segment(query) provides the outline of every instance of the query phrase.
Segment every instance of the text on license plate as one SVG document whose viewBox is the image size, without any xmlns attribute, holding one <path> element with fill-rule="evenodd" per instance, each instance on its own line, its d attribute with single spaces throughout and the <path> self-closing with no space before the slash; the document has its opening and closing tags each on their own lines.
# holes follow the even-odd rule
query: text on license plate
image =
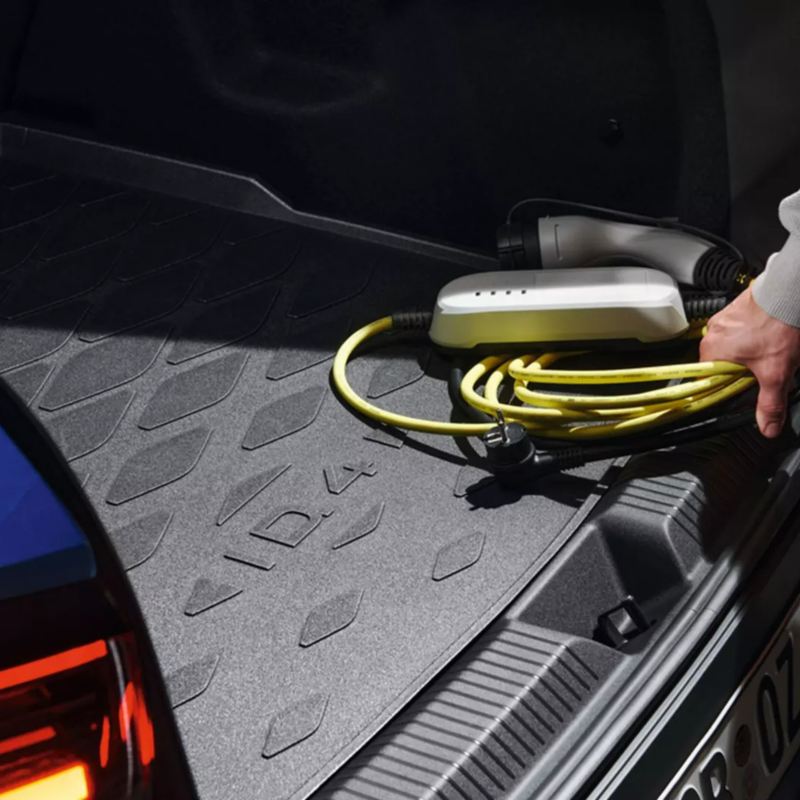
<svg viewBox="0 0 800 800">
<path fill-rule="evenodd" d="M 800 747 L 800 653 L 797 646 L 800 641 L 800 606 L 797 606 L 768 651 L 729 702 L 681 772 L 662 796 L 660 800 L 766 800 L 774 790 Z"/>
</svg>

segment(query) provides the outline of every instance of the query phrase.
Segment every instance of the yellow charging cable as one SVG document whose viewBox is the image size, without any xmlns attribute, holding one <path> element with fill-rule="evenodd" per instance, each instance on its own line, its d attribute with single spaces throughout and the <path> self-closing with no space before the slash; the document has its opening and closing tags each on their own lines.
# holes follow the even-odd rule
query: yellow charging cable
<svg viewBox="0 0 800 800">
<path fill-rule="evenodd" d="M 551 364 L 576 352 L 550 352 L 535 356 L 491 356 L 483 359 L 465 373 L 459 389 L 466 404 L 496 419 L 501 416 L 508 422 L 518 422 L 537 436 L 576 440 L 599 439 L 634 434 L 669 424 L 709 408 L 739 394 L 754 384 L 755 379 L 743 366 L 728 362 L 705 362 L 606 370 L 573 370 L 551 369 Z M 367 401 L 355 392 L 347 379 L 346 367 L 358 347 L 379 334 L 393 329 L 393 319 L 389 315 L 360 328 L 344 341 L 335 355 L 332 370 L 333 383 L 343 400 L 360 413 L 378 422 L 403 429 L 450 436 L 479 436 L 495 427 L 495 423 L 457 423 L 417 418 L 385 410 Z M 571 394 L 537 390 L 535 386 L 606 385 L 674 381 L 680 383 L 637 393 L 608 395 Z M 511 385 L 514 401 L 504 403 L 499 400 L 502 388 Z M 482 383 L 483 395 L 477 390 Z"/>
</svg>

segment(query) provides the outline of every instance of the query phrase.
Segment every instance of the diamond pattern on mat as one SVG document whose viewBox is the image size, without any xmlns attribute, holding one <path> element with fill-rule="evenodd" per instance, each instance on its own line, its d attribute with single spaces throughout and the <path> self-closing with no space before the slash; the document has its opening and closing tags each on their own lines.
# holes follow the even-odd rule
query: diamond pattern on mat
<svg viewBox="0 0 800 800">
<path fill-rule="evenodd" d="M 52 213 L 62 206 L 76 186 L 76 181 L 62 176 L 52 176 L 43 180 L 21 185 L 14 188 L 0 188 L 0 230 L 38 219 Z"/>
<path fill-rule="evenodd" d="M 41 400 L 40 407 L 46 410 L 54 410 L 88 398 L 131 381 L 150 367 L 164 343 L 168 330 L 162 326 L 156 325 L 142 331 L 136 337 L 112 338 L 78 352 L 60 368 Z"/>
<path fill-rule="evenodd" d="M 46 228 L 44 223 L 35 221 L 0 231 L 0 273 L 8 271 L 23 263 L 30 255 L 39 242 Z"/>
<path fill-rule="evenodd" d="M 184 325 L 169 353 L 168 360 L 170 364 L 178 364 L 249 337 L 259 330 L 269 315 L 279 291 L 278 287 L 271 286 L 221 303 L 206 307 L 194 318 Z"/>
<path fill-rule="evenodd" d="M 463 537 L 441 548 L 436 559 L 432 576 L 434 581 L 441 581 L 475 564 L 481 557 L 485 541 L 485 533 L 477 532 Z"/>
<path fill-rule="evenodd" d="M 414 352 L 407 351 L 400 353 L 387 352 L 379 365 L 375 368 L 367 390 L 367 397 L 371 399 L 379 398 L 419 381 L 424 376 L 430 357 L 430 350 L 425 350 L 421 355 L 418 350 Z"/>
<path fill-rule="evenodd" d="M 360 589 L 340 594 L 317 606 L 308 614 L 300 636 L 299 644 L 303 647 L 308 647 L 348 627 L 355 619 L 358 613 L 363 593 Z"/>
<path fill-rule="evenodd" d="M 207 276 L 196 297 L 202 302 L 210 302 L 278 277 L 291 267 L 300 248 L 300 236 L 296 228 L 282 228 L 272 233 L 253 239 L 247 240 L 235 246 L 220 244 L 204 257 L 203 261 L 209 265 Z"/>
<path fill-rule="evenodd" d="M 83 179 L 80 183 L 75 191 L 70 197 L 70 207 L 72 208 L 86 205 L 118 195 L 128 191 L 121 185 L 104 181 Z"/>
<path fill-rule="evenodd" d="M 265 758 L 271 758 L 307 739 L 319 729 L 325 715 L 329 700 L 328 695 L 317 693 L 296 704 L 283 709 L 275 714 L 271 720 L 262 753 Z"/>
<path fill-rule="evenodd" d="M 115 242 L 99 244 L 79 252 L 67 255 L 57 259 L 28 266 L 22 278 L 0 304 L 0 316 L 11 318 L 34 312 L 79 296 L 88 292 L 100 285 L 109 274 L 119 250 L 119 244 Z"/>
<path fill-rule="evenodd" d="M 14 189 L 24 185 L 35 183 L 53 177 L 53 172 L 49 168 L 41 166 L 19 162 L 7 161 L 0 162 L 0 187 Z"/>
<path fill-rule="evenodd" d="M 173 671 L 166 676 L 165 681 L 171 705 L 175 708 L 200 696 L 210 685 L 215 674 L 221 659 L 221 653 L 213 653 L 190 663 Z"/>
<path fill-rule="evenodd" d="M 45 418 L 44 422 L 53 439 L 68 461 L 78 458 L 92 452 L 109 440 L 119 424 L 133 398 L 133 391 L 123 390 L 116 393 L 104 396 L 79 407 L 68 410 L 56 416 Z"/>
<path fill-rule="evenodd" d="M 69 207 L 57 222 L 45 245 L 37 251 L 37 255 L 46 259 L 54 258 L 75 251 L 92 244 L 118 237 L 131 230 L 142 215 L 148 204 L 147 198 L 132 192 L 121 192 L 77 206 Z"/>
<path fill-rule="evenodd" d="M 5 374 L 3 377 L 24 403 L 29 404 L 41 388 L 52 370 L 52 365 L 45 363 L 39 363 Z"/>
<path fill-rule="evenodd" d="M 301 430 L 312 423 L 320 411 L 326 392 L 326 386 L 315 386 L 283 397 L 259 409 L 254 416 L 243 439 L 242 448 L 249 450 L 255 449 Z"/>
<path fill-rule="evenodd" d="M 191 263 L 179 265 L 164 272 L 121 287 L 108 296 L 103 303 L 89 314 L 81 327 L 80 338 L 84 341 L 93 342 L 162 318 L 177 309 L 187 297 L 199 274 L 198 264 Z"/>
<path fill-rule="evenodd" d="M 289 312 L 290 317 L 301 318 L 337 305 L 362 293 L 370 282 L 373 266 L 373 251 L 367 246 L 351 241 L 332 240 L 325 237 L 319 237 L 305 243 L 296 261 L 295 269 L 307 276 L 296 293 Z"/>
<path fill-rule="evenodd" d="M 222 238 L 225 243 L 235 245 L 245 241 L 279 231 L 287 227 L 286 223 L 278 220 L 247 214 L 238 214 L 227 224 Z"/>
<path fill-rule="evenodd" d="M 53 304 L 0 323 L 0 370 L 33 405 L 40 419 L 63 428 L 62 444 L 90 499 L 106 521 L 149 625 L 160 661 L 175 671 L 168 680 L 183 740 L 204 800 L 230 795 L 299 798 L 363 745 L 444 657 L 465 642 L 466 634 L 532 566 L 543 543 L 575 510 L 537 495 L 481 510 L 511 535 L 492 540 L 491 558 L 438 584 L 431 577 L 441 540 L 416 523 L 448 505 L 455 539 L 470 531 L 471 503 L 452 500 L 456 467 L 411 446 L 384 430 L 372 431 L 328 395 L 329 357 L 350 326 L 400 308 L 405 297 L 427 298 L 461 270 L 457 266 L 309 230 L 148 194 L 149 204 L 133 230 L 46 262 L 78 264 L 60 286 L 26 286 L 26 291 L 50 291 Z M 79 205 L 111 208 L 119 199 L 119 187 L 83 183 L 47 216 L 0 232 L 0 282 L 9 284 L 0 305 L 19 293 L 61 235 L 68 248 L 89 240 Z M 79 301 L 63 299 L 84 286 L 81 259 L 98 247 L 121 248 L 108 276 Z M 106 431 L 105 402 L 128 393 L 136 393 L 110 439 L 95 451 L 76 457 Z M 357 474 L 341 465 L 375 461 L 376 477 L 361 477 L 335 498 L 327 490 L 322 467 L 333 464 L 335 489 Z M 242 352 L 249 358 L 230 395 L 210 407 L 228 388 L 217 366 L 233 364 Z M 385 359 L 383 350 L 354 365 L 354 377 L 366 392 L 372 364 Z M 41 211 L 49 205 L 32 194 L 12 212 Z M 38 182 L 13 191 L 21 198 L 36 187 L 52 195 L 49 178 L 34 176 Z M 394 679 L 365 688 L 363 677 L 389 669 Z M 532 515 L 543 521 L 534 531 L 516 523 Z M 150 361 L 148 352 L 155 333 L 166 337 Z M 440 394 L 426 375 L 424 381 L 428 400 Z M 396 659 L 403 646 L 414 649 L 414 659 Z M 453 569 L 444 554 L 437 575 Z M 403 374 L 387 383 L 389 389 L 407 380 Z"/>
<path fill-rule="evenodd" d="M 384 512 L 385 507 L 385 503 L 381 502 L 372 506 L 355 522 L 346 529 L 332 544 L 332 549 L 336 550 L 347 545 L 372 533 L 378 528 Z"/>
<path fill-rule="evenodd" d="M 332 358 L 339 343 L 346 337 L 350 327 L 350 318 L 346 315 L 337 314 L 334 316 L 314 317 L 310 325 L 306 320 L 294 322 L 281 345 L 271 360 L 265 377 L 272 380 L 279 380 L 307 369 Z"/>
<path fill-rule="evenodd" d="M 232 353 L 171 376 L 161 383 L 141 415 L 138 425 L 142 428 L 148 430 L 170 423 L 216 404 L 228 396 L 233 390 L 244 368 L 248 356 L 243 353 Z"/>
<path fill-rule="evenodd" d="M 204 427 L 197 427 L 151 445 L 134 454 L 123 465 L 113 483 L 106 498 L 108 503 L 118 505 L 180 479 L 189 473 L 197 464 L 211 434 L 210 430 Z"/>
<path fill-rule="evenodd" d="M 221 526 L 285 472 L 290 468 L 290 464 L 281 464 L 247 478 L 234 485 L 228 493 L 220 509 L 217 519 L 217 525 Z"/>
<path fill-rule="evenodd" d="M 239 551 L 225 551 L 222 556 L 228 560 L 237 563 L 249 566 L 264 571 L 268 571 L 274 568 L 276 562 L 270 558 L 257 555 L 253 555 Z"/>
<path fill-rule="evenodd" d="M 161 541 L 172 519 L 172 514 L 168 511 L 158 511 L 139 518 L 109 533 L 124 569 L 129 570 L 143 563 L 153 555 Z"/>
<path fill-rule="evenodd" d="M 407 437 L 407 432 L 393 427 L 381 424 L 369 430 L 362 436 L 365 440 L 379 444 L 394 449 L 401 449 L 403 446 Z"/>
<path fill-rule="evenodd" d="M 206 578 L 200 578 L 195 582 L 190 595 L 184 608 L 184 613 L 188 616 L 195 616 L 208 610 L 240 594 L 243 590 L 226 583 L 218 583 Z"/>
<path fill-rule="evenodd" d="M 163 195 L 156 195 L 147 214 L 147 221 L 154 225 L 159 225 L 170 222 L 176 219 L 203 209 L 202 206 L 194 202 L 180 198 Z"/>
<path fill-rule="evenodd" d="M 8 323 L 4 328 L 0 337 L 0 372 L 22 366 L 51 354 L 62 347 L 69 339 L 86 312 L 88 307 L 84 302 L 79 302 L 51 309 Z"/>
<path fill-rule="evenodd" d="M 131 280 L 165 268 L 171 265 L 197 257 L 210 247 L 219 233 L 224 218 L 220 212 L 213 210 L 204 210 L 175 218 L 171 221 L 156 225 L 144 225 L 139 227 L 130 239 L 126 248 L 120 257 L 115 274 L 121 280 Z"/>
</svg>

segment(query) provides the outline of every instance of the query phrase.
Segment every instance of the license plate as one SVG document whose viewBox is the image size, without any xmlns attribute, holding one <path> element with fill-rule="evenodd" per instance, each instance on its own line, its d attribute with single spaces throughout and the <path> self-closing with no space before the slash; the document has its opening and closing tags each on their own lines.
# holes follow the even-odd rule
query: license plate
<svg viewBox="0 0 800 800">
<path fill-rule="evenodd" d="M 800 747 L 800 611 L 798 604 L 774 639 L 768 649 L 737 690 L 703 739 L 659 800 L 766 800 L 774 790 Z"/>
</svg>

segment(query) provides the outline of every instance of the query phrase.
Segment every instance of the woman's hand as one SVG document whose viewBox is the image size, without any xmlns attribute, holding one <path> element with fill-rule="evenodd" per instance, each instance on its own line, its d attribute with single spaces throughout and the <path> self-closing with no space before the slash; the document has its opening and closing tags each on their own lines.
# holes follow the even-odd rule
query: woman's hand
<svg viewBox="0 0 800 800">
<path fill-rule="evenodd" d="M 755 301 L 749 287 L 728 306 L 709 320 L 707 334 L 700 343 L 700 360 L 705 361 L 729 361 L 744 365 L 753 373 L 759 384 L 756 418 L 759 429 L 765 437 L 774 438 L 780 434 L 786 419 L 788 395 L 793 385 L 794 374 L 800 366 L 800 330 L 768 315 Z"/>
</svg>

